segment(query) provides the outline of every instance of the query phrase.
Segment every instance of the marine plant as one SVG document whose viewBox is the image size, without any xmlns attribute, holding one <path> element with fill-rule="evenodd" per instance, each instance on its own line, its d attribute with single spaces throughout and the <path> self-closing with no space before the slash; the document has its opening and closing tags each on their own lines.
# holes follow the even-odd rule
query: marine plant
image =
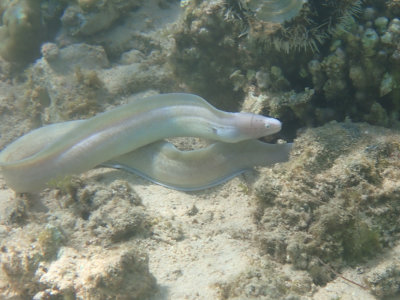
<svg viewBox="0 0 400 300">
<path fill-rule="evenodd" d="M 361 12 L 361 0 L 321 1 L 313 0 L 258 1 L 252 0 L 232 0 L 227 2 L 227 9 L 236 11 L 231 16 L 242 17 L 247 24 L 249 37 L 268 48 L 272 48 L 286 53 L 296 50 L 310 50 L 315 52 L 332 33 L 338 30 L 345 30 L 352 23 L 354 16 Z"/>
</svg>

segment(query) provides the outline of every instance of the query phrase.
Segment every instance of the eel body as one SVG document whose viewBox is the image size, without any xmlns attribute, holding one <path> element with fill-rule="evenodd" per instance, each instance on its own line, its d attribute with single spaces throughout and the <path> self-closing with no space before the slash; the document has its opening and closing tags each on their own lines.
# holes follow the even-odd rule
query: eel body
<svg viewBox="0 0 400 300">
<path fill-rule="evenodd" d="M 219 110 L 197 95 L 179 94 L 164 94 L 135 100 L 130 103 L 100 114 L 86 120 L 72 121 L 50 125 L 34 130 L 18 139 L 3 150 L 0 154 L 0 167 L 7 184 L 17 192 L 34 192 L 43 189 L 50 180 L 56 180 L 68 175 L 81 173 L 112 159 L 131 152 L 141 147 L 165 138 L 186 136 L 199 137 L 227 143 L 235 143 L 272 134 L 280 130 L 281 124 L 278 120 L 250 113 L 232 113 Z"/>
<path fill-rule="evenodd" d="M 182 151 L 177 149 L 173 144 L 163 141 L 159 141 L 148 145 L 104 163 L 100 166 L 112 167 L 125 170 L 139 175 L 155 183 L 174 189 L 184 191 L 193 191 L 200 190 L 218 185 L 255 166 L 269 166 L 279 162 L 283 162 L 288 160 L 292 144 L 270 144 L 255 140 L 250 140 L 236 143 L 228 143 L 216 142 L 205 148 L 188 151 Z"/>
</svg>

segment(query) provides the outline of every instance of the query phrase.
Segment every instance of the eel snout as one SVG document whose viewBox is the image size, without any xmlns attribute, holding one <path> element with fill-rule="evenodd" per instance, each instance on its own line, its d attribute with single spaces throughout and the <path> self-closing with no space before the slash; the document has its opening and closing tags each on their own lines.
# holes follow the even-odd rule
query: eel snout
<svg viewBox="0 0 400 300">
<path fill-rule="evenodd" d="M 235 120 L 235 125 L 240 132 L 240 134 L 248 139 L 257 139 L 266 136 L 271 135 L 280 131 L 283 123 L 276 119 L 250 113 L 236 113 Z"/>
</svg>

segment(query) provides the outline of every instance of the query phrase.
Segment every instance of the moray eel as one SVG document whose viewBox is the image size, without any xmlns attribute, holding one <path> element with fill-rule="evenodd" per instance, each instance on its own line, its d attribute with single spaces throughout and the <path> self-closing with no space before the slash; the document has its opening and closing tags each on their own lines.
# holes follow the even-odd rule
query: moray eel
<svg viewBox="0 0 400 300">
<path fill-rule="evenodd" d="M 204 148 L 188 151 L 182 151 L 177 149 L 173 144 L 163 141 L 159 141 L 145 146 L 107 162 L 101 164 L 101 166 L 117 168 L 139 175 L 153 182 L 169 188 L 184 191 L 193 191 L 205 189 L 222 183 L 255 166 L 269 166 L 276 163 L 287 161 L 292 145 L 291 143 L 283 144 L 270 144 L 255 140 L 248 140 L 243 142 L 233 143 L 228 143 L 216 142 Z"/>
<path fill-rule="evenodd" d="M 69 175 L 82 173 L 99 165 L 133 151 L 141 147 L 165 138 L 187 136 L 199 137 L 227 143 L 236 143 L 247 140 L 255 139 L 278 132 L 281 127 L 281 123 L 275 119 L 249 113 L 232 113 L 219 110 L 197 95 L 175 93 L 159 95 L 135 100 L 130 103 L 100 114 L 86 120 L 72 121 L 50 125 L 34 130 L 18 139 L 3 150 L 0 154 L 0 168 L 8 186 L 18 192 L 34 192 L 42 190 L 50 180 L 57 180 Z M 155 177 L 155 181 L 163 181 L 152 174 L 147 177 Z M 194 182 L 196 189 L 202 186 Z M 230 174 L 221 174 L 224 178 Z M 141 170 L 145 175 L 147 170 Z M 213 152 L 208 155 L 218 154 Z M 231 164 L 237 163 L 232 160 Z"/>
</svg>

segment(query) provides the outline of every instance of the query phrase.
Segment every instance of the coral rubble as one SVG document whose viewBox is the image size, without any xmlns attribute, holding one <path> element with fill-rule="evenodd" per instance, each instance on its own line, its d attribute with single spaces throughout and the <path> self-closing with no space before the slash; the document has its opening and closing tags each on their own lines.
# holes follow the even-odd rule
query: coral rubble
<svg viewBox="0 0 400 300">
<path fill-rule="evenodd" d="M 150 226 L 146 212 L 141 206 L 141 201 L 127 183 L 115 180 L 110 191 L 96 186 L 76 187 L 75 191 L 66 193 L 61 188 L 48 205 L 50 215 L 43 212 L 35 216 L 31 209 L 25 216 L 27 219 L 39 217 L 47 220 L 41 224 L 32 222 L 23 227 L 15 227 L 14 231 L 1 239 L 0 266 L 0 283 L 6 279 L 7 285 L 0 284 L 0 292 L 3 299 L 76 299 L 109 299 L 113 298 L 124 299 L 143 299 L 155 293 L 157 289 L 156 280 L 149 272 L 147 255 L 137 245 L 131 244 L 127 241 L 145 236 Z M 126 241 L 123 247 L 108 248 L 107 244 L 116 243 Z M 0 222 L 0 230 L 7 224 Z M 125 220 L 116 217 L 124 214 Z M 25 204 L 31 200 L 24 198 Z"/>
<path fill-rule="evenodd" d="M 281 263 L 291 263 L 295 268 L 308 271 L 316 284 L 324 284 L 332 279 L 334 275 L 327 265 L 337 270 L 346 265 L 352 265 L 366 261 L 397 241 L 398 235 L 391 234 L 400 230 L 396 216 L 399 212 L 399 157 L 400 153 L 399 134 L 382 128 L 369 126 L 365 124 L 343 123 L 333 122 L 320 128 L 307 130 L 295 142 L 290 162 L 265 171 L 264 176 L 259 179 L 256 189 L 262 209 L 257 214 L 258 223 L 260 228 L 260 248 Z"/>
</svg>

